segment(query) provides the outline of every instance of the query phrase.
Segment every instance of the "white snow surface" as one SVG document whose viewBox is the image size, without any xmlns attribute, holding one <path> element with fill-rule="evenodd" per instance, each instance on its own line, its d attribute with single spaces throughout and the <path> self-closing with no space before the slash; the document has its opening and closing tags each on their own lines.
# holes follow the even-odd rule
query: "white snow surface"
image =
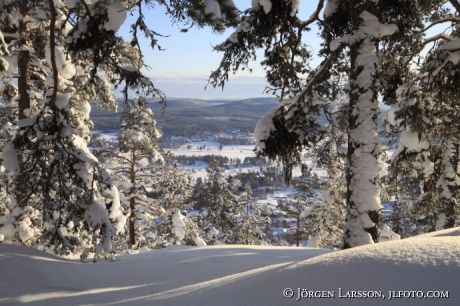
<svg viewBox="0 0 460 306">
<path fill-rule="evenodd" d="M 272 7 L 272 4 L 270 0 L 252 0 L 251 3 L 253 9 L 258 9 L 259 7 L 259 5 L 263 7 L 265 13 L 268 14 L 270 11 Z"/>
<path fill-rule="evenodd" d="M 70 93 L 66 93 L 62 94 L 63 93 L 57 93 L 56 98 L 55 104 L 58 109 L 60 110 L 67 106 L 69 102 L 71 95 Z"/>
<path fill-rule="evenodd" d="M 337 9 L 338 7 L 337 0 L 328 0 L 326 4 L 326 6 L 324 10 L 324 17 L 328 17 L 332 15 Z"/>
<path fill-rule="evenodd" d="M 107 9 L 108 15 L 109 20 L 104 24 L 104 28 L 108 31 L 112 31 L 117 32 L 120 28 L 126 19 L 127 18 L 127 14 L 125 5 L 119 2 L 114 1 L 109 3 L 109 5 Z"/>
<path fill-rule="evenodd" d="M 2 162 L 2 166 L 6 169 L 10 171 L 16 176 L 19 171 L 19 163 L 17 154 L 15 150 L 14 145 L 13 143 L 6 143 L 4 146 L 0 155 L 0 157 L 3 161 Z"/>
<path fill-rule="evenodd" d="M 423 150 L 427 150 L 429 148 L 429 144 L 427 140 L 420 140 L 417 133 L 407 129 L 401 133 L 400 141 L 398 146 L 398 150 L 394 153 L 393 152 L 392 158 L 396 157 L 397 155 L 405 149 L 409 152 L 419 152 Z"/>
<path fill-rule="evenodd" d="M 219 18 L 221 18 L 221 12 L 219 3 L 215 0 L 204 0 L 205 8 L 205 12 L 206 14 L 210 14 L 210 13 L 214 15 L 213 17 L 214 19 Z"/>
<path fill-rule="evenodd" d="M 4 56 L 1 58 L 2 62 L 2 64 L 6 70 L 2 72 L 0 72 L 0 78 L 7 77 L 13 77 L 13 76 L 16 71 L 18 67 L 18 57 L 15 55 L 11 55 L 13 56 Z"/>
<path fill-rule="evenodd" d="M 398 30 L 397 26 L 393 24 L 381 24 L 377 17 L 366 11 L 364 11 L 360 14 L 360 18 L 364 21 L 363 22 L 359 29 L 352 34 L 348 34 L 338 39 L 333 40 L 330 44 L 330 47 L 332 51 L 336 50 L 340 45 L 341 43 L 350 44 L 363 39 L 369 37 L 379 38 L 391 35 Z"/>
<path fill-rule="evenodd" d="M 179 241 L 184 239 L 185 235 L 185 227 L 186 225 L 184 221 L 185 217 L 181 214 L 179 209 L 176 209 L 176 211 L 173 216 L 172 218 L 173 226 L 172 230 L 179 240 Z"/>
<path fill-rule="evenodd" d="M 273 123 L 273 118 L 279 107 L 274 107 L 269 110 L 268 113 L 261 118 L 256 125 L 254 133 L 254 136 L 256 140 L 256 145 L 259 147 L 264 148 L 265 146 L 264 142 L 261 141 L 265 140 L 270 134 L 270 131 L 275 129 L 275 127 Z"/>
<path fill-rule="evenodd" d="M 312 248 L 249 246 L 234 245 L 195 247 L 177 245 L 163 249 L 132 255 L 117 256 L 116 262 L 102 261 L 94 264 L 88 258 L 86 263 L 57 257 L 32 248 L 14 245 L 0 244 L 0 269 L 4 277 L 0 277 L 0 305 L 28 304 L 36 305 L 269 305 L 459 305 L 458 280 L 460 273 L 460 228 L 453 228 L 412 238 L 364 246 L 336 252 Z M 449 292 L 449 299 L 403 298 L 388 299 L 389 291 L 403 290 L 430 291 L 437 290 Z M 373 299 L 338 298 L 340 287 L 343 295 L 350 290 L 381 291 L 385 298 Z M 315 299 L 301 299 L 297 301 L 298 288 L 314 291 L 330 291 L 335 294 L 333 298 Z M 294 295 L 290 300 L 282 296 L 284 288 L 292 288 Z"/>
<path fill-rule="evenodd" d="M 402 108 L 398 105 L 400 104 L 394 104 L 396 105 L 392 105 L 388 111 L 387 110 L 386 118 L 389 123 L 394 126 L 400 125 L 399 124 L 403 121 L 400 119 L 396 120 L 396 114 L 394 114 Z"/>
<path fill-rule="evenodd" d="M 250 23 L 246 21 L 243 21 L 236 30 L 236 31 L 231 34 L 227 40 L 232 41 L 230 42 L 237 43 L 238 41 L 238 33 L 242 31 L 244 32 L 248 32 L 250 28 Z"/>
<path fill-rule="evenodd" d="M 73 139 L 72 141 L 76 148 L 75 150 L 78 155 L 79 159 L 90 164 L 97 163 L 98 161 L 97 159 L 89 150 L 84 139 L 81 137 L 77 135 L 72 135 Z"/>
</svg>

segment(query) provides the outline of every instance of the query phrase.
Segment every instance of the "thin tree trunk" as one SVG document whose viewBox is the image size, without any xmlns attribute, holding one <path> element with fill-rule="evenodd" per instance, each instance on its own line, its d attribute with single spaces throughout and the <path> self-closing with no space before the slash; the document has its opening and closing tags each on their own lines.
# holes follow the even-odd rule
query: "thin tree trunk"
<svg viewBox="0 0 460 306">
<path fill-rule="evenodd" d="M 30 87 L 29 83 L 30 79 L 30 53 L 28 49 L 30 43 L 27 34 L 28 27 L 22 18 L 19 22 L 19 36 L 20 34 L 19 47 L 20 51 L 18 53 L 18 69 L 19 73 L 18 82 L 18 89 L 20 97 L 18 103 L 18 118 L 19 120 L 27 118 L 25 114 L 26 109 L 30 108 L 30 98 L 29 93 Z M 15 194 L 17 203 L 22 207 L 27 205 L 26 195 L 27 181 L 27 176 L 24 172 L 24 165 L 21 159 L 21 155 L 19 153 L 19 173 L 17 177 L 16 189 Z M 25 19 L 29 14 L 28 0 L 23 0 L 19 9 L 20 13 Z M 51 31 L 51 35 L 55 32 Z"/>
<path fill-rule="evenodd" d="M 132 151 L 131 177 L 131 184 L 130 193 L 131 197 L 130 202 L 130 209 L 131 211 L 129 219 L 129 240 L 131 247 L 135 247 L 137 242 L 136 241 L 136 234 L 135 232 L 136 228 L 135 224 L 136 220 L 136 215 L 135 211 L 136 207 L 135 196 L 137 193 L 136 186 L 135 188 L 136 182 L 136 174 L 135 170 L 136 158 L 136 151 L 134 147 Z"/>
<path fill-rule="evenodd" d="M 296 238 L 296 243 L 297 247 L 299 247 L 300 231 L 300 218 L 299 205 L 299 201 L 300 201 L 298 198 L 297 207 L 297 221 Z"/>
<path fill-rule="evenodd" d="M 213 210 L 217 212 L 217 182 L 215 181 L 213 181 L 213 204 L 212 202 Z M 216 228 L 217 225 L 216 224 L 215 216 L 212 216 L 211 214 L 212 219 L 212 223 L 214 228 Z"/>
<path fill-rule="evenodd" d="M 248 225 L 249 219 L 249 205 L 247 202 L 247 214 L 246 216 L 247 220 L 246 225 L 247 223 L 246 234 L 246 245 L 249 245 L 248 237 L 249 235 Z"/>
<path fill-rule="evenodd" d="M 19 33 L 20 37 L 19 44 L 19 49 L 22 50 L 18 52 L 18 69 L 19 73 L 18 82 L 18 89 L 20 97 L 18 102 L 19 116 L 19 120 L 27 118 L 24 112 L 26 109 L 30 108 L 30 97 L 28 92 L 30 88 L 29 82 L 30 80 L 30 53 L 28 49 L 30 44 L 27 31 L 29 26 L 21 19 L 19 22 Z M 20 8 L 20 12 L 24 19 L 29 16 L 29 9 L 27 0 L 23 0 Z"/>
</svg>

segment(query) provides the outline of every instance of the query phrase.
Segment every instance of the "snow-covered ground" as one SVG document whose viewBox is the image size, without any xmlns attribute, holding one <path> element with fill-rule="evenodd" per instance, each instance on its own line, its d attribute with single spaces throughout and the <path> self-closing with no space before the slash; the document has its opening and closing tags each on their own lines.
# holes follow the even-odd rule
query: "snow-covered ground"
<svg viewBox="0 0 460 306">
<path fill-rule="evenodd" d="M 242 162 L 247 157 L 255 157 L 255 153 L 253 152 L 255 145 L 228 145 L 224 146 L 220 152 L 218 149 L 220 144 L 216 142 L 206 141 L 201 141 L 199 142 L 190 142 L 178 149 L 172 151 L 176 155 L 198 156 L 211 155 L 219 155 L 230 158 L 240 158 Z M 193 148 L 187 149 L 188 144 Z M 205 149 L 199 150 L 200 147 Z"/>
<path fill-rule="evenodd" d="M 197 141 L 195 142 L 189 142 L 178 149 L 172 150 L 175 155 L 195 156 L 218 155 L 232 159 L 240 158 L 241 164 L 238 168 L 234 164 L 229 165 L 230 169 L 226 170 L 226 174 L 234 176 L 240 172 L 247 172 L 249 171 L 256 172 L 260 171 L 260 166 L 250 166 L 243 164 L 245 157 L 255 157 L 254 149 L 255 145 L 226 145 L 222 147 L 222 150 L 219 150 L 220 143 L 211 141 Z M 199 161 L 192 165 L 180 165 L 184 169 L 195 179 L 199 177 L 204 178 L 206 177 L 206 169 L 210 165 L 204 162 Z M 117 133 L 110 133 L 98 131 L 96 132 L 100 133 L 110 142 L 116 142 Z M 324 169 L 318 168 L 314 168 L 312 173 L 316 173 L 320 178 L 326 175 Z M 293 169 L 293 177 L 301 175 L 300 167 L 298 167 Z M 303 161 L 306 164 L 311 165 L 311 160 L 307 159 Z"/>
<path fill-rule="evenodd" d="M 116 262 L 103 261 L 93 264 L 90 260 L 86 263 L 59 258 L 32 248 L 12 245 L 0 244 L 0 305 L 183 305 L 389 305 L 460 305 L 459 279 L 460 275 L 460 229 L 456 228 L 407 239 L 382 243 L 335 252 L 317 249 L 288 247 L 222 246 L 193 247 L 175 246 L 134 255 L 118 256 Z M 417 298 L 416 295 L 445 295 L 449 298 Z M 356 298 L 357 294 L 379 296 L 374 298 Z M 287 299 L 284 295 L 294 295 Z"/>
<path fill-rule="evenodd" d="M 244 159 L 247 157 L 255 157 L 254 149 L 255 145 L 231 145 L 223 146 L 222 150 L 218 149 L 220 144 L 216 142 L 206 141 L 201 142 L 190 142 L 178 149 L 171 151 L 176 155 L 194 156 L 217 155 L 234 159 L 239 158 L 242 163 L 240 167 L 236 168 L 235 165 L 229 165 L 233 168 L 226 170 L 226 175 L 235 175 L 239 172 L 247 172 L 249 171 L 256 172 L 260 171 L 260 166 L 247 166 L 243 164 Z M 199 177 L 206 178 L 206 172 L 205 170 L 209 165 L 203 162 L 197 162 L 195 165 L 187 166 L 182 165 L 181 167 L 188 170 L 195 179 Z M 324 169 L 314 168 L 312 173 L 316 173 L 320 178 L 326 175 Z M 300 167 L 298 167 L 293 169 L 293 177 L 301 175 Z M 311 165 L 311 160 L 304 160 L 306 164 Z M 192 146 L 188 150 L 187 146 Z M 205 149 L 200 150 L 200 147 Z"/>
</svg>

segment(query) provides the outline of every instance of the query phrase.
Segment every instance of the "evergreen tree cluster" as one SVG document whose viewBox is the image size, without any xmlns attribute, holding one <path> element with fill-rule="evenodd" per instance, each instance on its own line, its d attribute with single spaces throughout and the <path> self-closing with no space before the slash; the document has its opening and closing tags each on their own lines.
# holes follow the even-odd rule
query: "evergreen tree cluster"
<svg viewBox="0 0 460 306">
<path fill-rule="evenodd" d="M 162 35 L 148 28 L 145 23 L 145 9 L 153 6 L 154 2 L 149 0 L 129 1 L 96 0 L 92 1 L 2 0 L 0 4 L 0 93 L 3 99 L 2 104 L 0 137 L 2 168 L 0 229 L 2 241 L 34 244 L 61 254 L 82 251 L 87 255 L 89 248 L 98 254 L 115 252 L 117 236 L 122 234 L 123 222 L 128 217 L 130 228 L 130 243 L 135 245 L 135 219 L 140 215 L 147 213 L 150 202 L 141 191 L 149 181 L 145 175 L 150 165 L 156 158 L 156 141 L 159 136 L 149 109 L 145 107 L 145 97 L 157 98 L 164 103 L 166 97 L 141 71 L 145 64 L 139 41 L 141 34 L 149 40 L 152 48 L 161 49 L 157 41 Z M 112 90 L 121 88 L 124 98 L 124 110 L 117 158 L 123 161 L 112 171 L 125 173 L 129 184 L 121 184 L 118 194 L 114 177 L 88 149 L 89 132 L 93 125 L 89 117 L 92 102 L 98 107 L 114 110 L 118 107 Z M 155 1 L 160 5 L 164 5 L 172 21 L 189 26 L 209 26 L 218 33 L 238 22 L 238 12 L 231 0 L 220 1 L 219 11 L 210 10 L 208 4 L 198 0 L 175 0 L 171 1 Z M 131 40 L 127 41 L 117 34 L 128 14 L 136 15 L 135 23 L 131 24 Z M 125 215 L 120 202 L 130 201 L 129 216 Z"/>
<path fill-rule="evenodd" d="M 258 49 L 263 49 L 264 56 L 260 63 L 266 69 L 267 93 L 273 93 L 281 103 L 261 119 L 256 128 L 257 154 L 283 163 L 285 182 L 294 185 L 299 192 L 288 201 L 296 204 L 280 203 L 280 209 L 297 220 L 296 236 L 299 241 L 301 222 L 307 234 L 324 246 L 340 244 L 344 249 L 377 242 L 383 222 L 387 222 L 403 237 L 459 225 L 460 169 L 459 121 L 460 3 L 456 0 L 362 0 L 317 0 L 315 12 L 306 21 L 297 17 L 300 0 L 253 1 L 250 9 L 239 13 L 232 0 L 133 0 L 67 0 L 0 0 L 0 92 L 2 99 L 0 114 L 0 241 L 35 245 L 62 254 L 82 251 L 83 260 L 91 250 L 98 256 L 145 246 L 151 248 L 183 243 L 199 245 L 221 243 L 263 244 L 265 239 L 260 229 L 267 222 L 268 210 L 255 204 L 250 185 L 238 178 L 226 179 L 221 162 L 210 162 L 207 179 L 195 187 L 196 196 L 208 204 L 195 218 L 183 216 L 180 211 L 193 205 L 191 179 L 182 173 L 167 154 L 158 151 L 159 130 L 145 99 L 152 97 L 165 104 L 166 96 L 140 71 L 145 65 L 139 41 L 141 35 L 146 36 L 153 48 L 161 49 L 157 40 L 163 36 L 145 25 L 145 9 L 156 3 L 164 6 L 172 21 L 186 26 L 209 26 L 220 33 L 227 27 L 236 27 L 235 31 L 214 49 L 224 54 L 219 67 L 210 74 L 209 84 L 223 88 L 232 72 L 248 69 Z M 93 124 L 89 116 L 92 104 L 110 110 L 118 108 L 113 91 L 120 88 L 124 98 L 117 148 L 112 148 L 102 141 L 98 143 L 100 150 L 90 151 L 88 145 Z M 301 157 L 307 155 L 328 174 L 322 179 L 317 178 L 323 193 L 314 201 L 310 199 L 311 174 L 292 181 L 292 168 L 303 165 Z M 311 51 L 306 43 L 312 23 L 319 25 L 323 41 L 318 55 L 323 59 L 319 67 L 310 67 Z M 129 42 L 117 34 L 128 14 L 136 14 Z M 389 105 L 384 131 L 378 131 L 377 119 L 381 103 Z M 394 196 L 393 211 L 382 217 L 381 201 Z M 448 29 L 426 39 L 426 33 L 442 24 Z M 389 147 L 381 145 L 379 132 L 390 138 Z M 431 47 L 427 53 L 421 53 L 426 46 Z"/>
<path fill-rule="evenodd" d="M 459 92 L 457 70 L 459 63 L 458 31 L 460 4 L 457 0 L 441 1 L 380 1 L 318 0 L 314 13 L 305 21 L 297 16 L 300 1 L 286 1 L 252 2 L 252 7 L 243 12 L 240 25 L 235 32 L 214 49 L 223 54 L 219 67 L 210 74 L 209 85 L 224 87 L 230 73 L 248 69 L 250 62 L 256 60 L 256 49 L 264 49 L 264 57 L 259 63 L 266 68 L 267 91 L 274 94 L 280 102 L 279 107 L 274 108 L 257 124 L 255 132 L 259 155 L 281 161 L 284 166 L 286 182 L 290 182 L 293 167 L 302 164 L 301 157 L 305 154 L 313 158 L 318 166 L 326 169 L 327 177 L 322 180 L 323 195 L 303 214 L 313 216 L 319 229 L 333 240 L 341 235 L 341 248 L 347 248 L 378 242 L 383 222 L 389 222 L 403 237 L 429 231 L 452 227 L 459 224 L 458 191 L 459 130 L 456 126 L 457 104 Z M 306 43 L 313 22 L 320 28 L 322 41 L 319 55 L 324 59 L 318 67 L 310 67 L 309 60 L 312 55 Z M 386 131 L 378 131 L 377 118 L 380 112 L 380 102 L 391 107 L 386 117 Z M 381 201 L 395 196 L 394 210 L 382 219 Z M 427 38 L 426 33 L 437 25 L 443 25 L 447 30 Z M 391 140 L 389 148 L 380 144 L 379 133 L 385 134 Z M 320 116 L 327 118 L 327 125 L 318 121 Z M 425 46 L 430 46 L 428 53 L 421 52 Z"/>
</svg>

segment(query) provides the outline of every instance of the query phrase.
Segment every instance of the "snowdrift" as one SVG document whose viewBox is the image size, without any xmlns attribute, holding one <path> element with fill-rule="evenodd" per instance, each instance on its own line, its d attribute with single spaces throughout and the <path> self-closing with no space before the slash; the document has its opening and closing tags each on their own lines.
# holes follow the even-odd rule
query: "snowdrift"
<svg viewBox="0 0 460 306">
<path fill-rule="evenodd" d="M 307 305 L 460 305 L 459 281 L 460 277 L 460 229 L 456 228 L 402 240 L 365 246 L 338 252 L 309 248 L 240 246 L 216 246 L 196 247 L 174 246 L 161 250 L 132 255 L 118 256 L 116 262 L 83 263 L 58 257 L 30 248 L 12 245 L 0 244 L 0 305 L 24 304 L 37 305 Z"/>
</svg>

